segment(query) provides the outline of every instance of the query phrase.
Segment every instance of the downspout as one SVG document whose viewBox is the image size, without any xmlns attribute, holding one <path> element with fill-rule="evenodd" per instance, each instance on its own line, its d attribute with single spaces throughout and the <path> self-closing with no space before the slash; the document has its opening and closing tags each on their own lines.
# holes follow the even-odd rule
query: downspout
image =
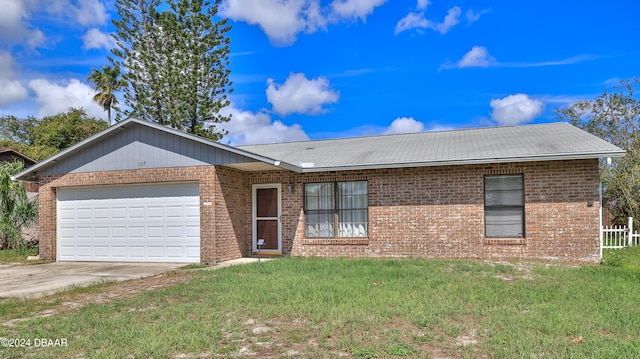
<svg viewBox="0 0 640 359">
<path fill-rule="evenodd" d="M 604 243 L 603 232 L 603 224 L 602 220 L 603 214 L 603 207 L 602 184 L 602 177 L 600 177 L 599 184 L 599 229 L 600 251 L 600 261 L 602 260 L 603 254 L 603 247 Z M 611 162 L 611 158 L 607 158 L 604 170 L 610 169 Z"/>
<path fill-rule="evenodd" d="M 599 184 L 599 235 L 600 247 L 599 259 L 601 262 L 603 255 L 603 226 L 602 219 L 603 213 L 602 192 L 602 179 L 600 179 Z"/>
</svg>

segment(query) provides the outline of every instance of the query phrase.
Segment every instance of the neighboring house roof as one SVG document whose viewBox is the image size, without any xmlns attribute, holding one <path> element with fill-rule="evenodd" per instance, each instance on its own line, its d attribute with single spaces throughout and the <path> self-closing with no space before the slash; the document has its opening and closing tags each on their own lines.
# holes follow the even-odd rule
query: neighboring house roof
<svg viewBox="0 0 640 359">
<path fill-rule="evenodd" d="M 564 122 L 545 124 L 496 127 L 364 137 L 244 146 L 238 148 L 264 156 L 277 159 L 300 167 L 306 172 L 351 169 L 450 165 L 484 163 L 600 158 L 624 156 L 625 151 L 597 137 Z"/>
<path fill-rule="evenodd" d="M 76 162 L 74 169 L 84 171 L 88 162 L 78 162 L 78 157 L 94 146 L 98 146 L 106 140 L 117 138 L 120 130 L 129 130 L 137 126 L 152 132 L 158 131 L 200 146 L 215 151 L 225 151 L 242 160 L 237 163 L 220 163 L 244 170 L 286 169 L 297 172 L 309 172 L 356 169 L 451 165 L 466 164 L 621 157 L 625 151 L 567 123 L 557 123 L 521 126 L 498 127 L 352 138 L 242 146 L 228 146 L 157 124 L 134 119 L 130 119 L 119 123 L 87 139 L 14 176 L 22 180 L 35 180 L 38 174 L 64 167 L 61 162 Z M 151 145 L 158 147 L 170 142 L 155 142 Z M 113 147 L 114 143 L 102 147 L 101 152 Z M 196 153 L 202 157 L 201 151 L 185 151 L 181 153 Z"/>
<path fill-rule="evenodd" d="M 10 162 L 16 159 L 23 161 L 25 168 L 37 163 L 37 161 L 33 159 L 26 155 L 25 155 L 18 151 L 10 148 L 2 148 L 0 151 L 0 162 Z"/>
</svg>

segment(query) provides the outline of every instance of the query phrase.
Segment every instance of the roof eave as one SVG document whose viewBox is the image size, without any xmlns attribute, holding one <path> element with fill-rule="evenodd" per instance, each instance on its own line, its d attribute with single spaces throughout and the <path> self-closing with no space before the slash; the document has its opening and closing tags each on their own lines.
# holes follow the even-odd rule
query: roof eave
<svg viewBox="0 0 640 359">
<path fill-rule="evenodd" d="M 454 165 L 462 165 L 500 163 L 525 162 L 550 161 L 568 160 L 591 159 L 622 157 L 626 154 L 626 151 L 613 151 L 611 152 L 604 152 L 580 154 L 571 154 L 551 155 L 511 157 L 494 158 L 472 159 L 449 160 L 417 162 L 385 163 L 356 165 L 340 166 L 310 167 L 302 168 L 300 172 L 304 173 L 334 171 L 360 170 L 416 167 L 430 167 Z"/>
<path fill-rule="evenodd" d="M 41 169 L 45 168 L 69 155 L 74 152 L 89 145 L 93 142 L 106 137 L 116 131 L 124 129 L 128 125 L 133 123 L 154 128 L 207 145 L 224 150 L 262 162 L 277 166 L 293 171 L 299 172 L 300 168 L 285 162 L 276 160 L 237 148 L 215 142 L 174 129 L 158 124 L 140 120 L 134 118 L 130 118 L 93 135 L 86 139 L 61 151 L 45 160 L 39 163 L 33 165 L 12 177 L 13 180 L 34 181 L 27 175 L 34 175 Z"/>
</svg>

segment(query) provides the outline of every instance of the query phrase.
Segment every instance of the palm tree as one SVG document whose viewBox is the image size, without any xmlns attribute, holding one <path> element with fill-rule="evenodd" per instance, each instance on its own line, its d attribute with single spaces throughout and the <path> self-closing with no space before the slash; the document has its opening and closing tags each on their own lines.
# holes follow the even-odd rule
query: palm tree
<svg viewBox="0 0 640 359">
<path fill-rule="evenodd" d="M 25 243 L 22 237 L 21 228 L 29 226 L 37 222 L 38 216 L 38 198 L 28 199 L 23 182 L 11 180 L 11 176 L 23 171 L 23 163 L 19 161 L 0 164 L 0 249 L 15 249 L 24 247 Z"/>
<path fill-rule="evenodd" d="M 109 126 L 111 126 L 111 110 L 118 102 L 115 92 L 119 90 L 123 85 L 123 81 L 120 77 L 120 70 L 118 67 L 102 66 L 101 70 L 93 68 L 87 80 L 93 83 L 96 93 L 92 100 L 102 107 L 108 114 Z"/>
</svg>

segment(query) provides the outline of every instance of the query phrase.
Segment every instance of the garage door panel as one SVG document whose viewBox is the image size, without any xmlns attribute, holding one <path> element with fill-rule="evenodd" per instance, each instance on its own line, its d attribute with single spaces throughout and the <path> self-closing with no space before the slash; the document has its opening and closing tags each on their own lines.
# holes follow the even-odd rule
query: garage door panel
<svg viewBox="0 0 640 359">
<path fill-rule="evenodd" d="M 161 258 L 165 257 L 165 254 L 164 247 L 156 246 L 147 246 L 147 256 L 151 258 Z"/>
<path fill-rule="evenodd" d="M 185 231 L 187 238 L 198 239 L 199 241 L 200 235 L 200 229 L 199 225 L 195 225 L 191 226 L 185 226 L 186 231 Z"/>
<path fill-rule="evenodd" d="M 93 247 L 94 251 L 94 256 L 97 257 L 103 257 L 101 258 L 109 257 L 110 253 L 110 248 L 107 246 L 95 246 Z"/>
<path fill-rule="evenodd" d="M 105 261 L 200 262 L 200 229 L 198 183 L 178 183 L 176 184 L 91 187 L 79 188 L 58 189 L 58 246 L 59 260 Z"/>
<path fill-rule="evenodd" d="M 76 234 L 76 238 L 79 239 L 89 239 L 93 238 L 93 231 L 91 227 L 77 227 Z M 63 230 L 72 229 L 74 229 L 66 227 L 68 228 L 63 228 Z"/>
<path fill-rule="evenodd" d="M 163 207 L 159 206 L 151 206 L 147 207 L 147 218 L 150 219 L 163 219 L 164 214 Z"/>
<path fill-rule="evenodd" d="M 63 245 L 59 247 L 60 254 L 61 256 L 70 257 L 76 256 L 75 255 L 75 246 Z"/>
<path fill-rule="evenodd" d="M 164 238 L 166 234 L 164 228 L 164 226 L 151 226 L 151 225 L 147 227 L 147 238 L 152 239 L 160 239 Z"/>
<path fill-rule="evenodd" d="M 127 218 L 127 208 L 125 207 L 118 207 L 116 208 L 112 208 L 111 211 L 111 219 L 121 219 L 123 220 Z"/>
<path fill-rule="evenodd" d="M 93 211 L 93 219 L 96 220 L 109 220 L 110 218 L 109 208 L 107 207 L 103 207 L 101 208 L 95 208 Z"/>
<path fill-rule="evenodd" d="M 199 246 L 197 247 L 187 247 L 186 250 L 186 254 L 187 258 L 196 259 L 196 257 L 199 261 L 200 253 L 200 248 Z"/>
<path fill-rule="evenodd" d="M 125 227 L 112 227 L 111 230 L 111 238 L 112 240 L 119 239 L 125 239 L 127 236 L 127 228 Z"/>
<path fill-rule="evenodd" d="M 166 247 L 167 251 L 167 256 L 173 258 L 178 258 L 184 256 L 184 248 L 182 247 L 172 246 L 168 246 L 170 247 Z"/>
<path fill-rule="evenodd" d="M 90 246 L 83 246 L 79 245 L 77 246 L 76 247 L 76 256 L 79 257 L 89 258 L 92 257 L 92 247 Z"/>
<path fill-rule="evenodd" d="M 127 250 L 126 246 L 113 246 L 112 244 L 111 249 L 111 255 L 113 258 L 117 258 L 124 259 L 127 257 Z"/>
<path fill-rule="evenodd" d="M 132 219 L 144 219 L 145 215 L 145 208 L 136 206 L 137 207 L 129 207 L 129 218 Z"/>
<path fill-rule="evenodd" d="M 64 209 L 59 212 L 59 218 L 62 219 L 66 219 L 71 220 L 75 219 L 76 214 L 74 209 Z"/>
<path fill-rule="evenodd" d="M 94 227 L 94 231 L 93 236 L 96 240 L 106 239 L 110 238 L 109 227 Z"/>
<path fill-rule="evenodd" d="M 184 214 L 184 207 L 182 206 L 167 206 L 166 209 L 166 217 L 169 218 L 183 218 Z"/>
<path fill-rule="evenodd" d="M 146 227 L 128 227 L 128 237 L 134 240 L 140 238 L 144 238 L 146 233 L 145 228 Z"/>
<path fill-rule="evenodd" d="M 81 220 L 91 220 L 93 216 L 92 215 L 92 210 L 90 209 L 82 209 L 82 208 L 75 211 L 75 212 L 77 216 L 76 219 Z M 67 219 L 65 218 L 63 217 L 63 219 Z M 69 218 L 72 219 L 74 218 Z"/>
<path fill-rule="evenodd" d="M 198 218 L 199 220 L 200 214 L 200 209 L 199 205 L 188 205 L 186 206 L 185 207 L 185 217 L 188 218 Z"/>
</svg>

